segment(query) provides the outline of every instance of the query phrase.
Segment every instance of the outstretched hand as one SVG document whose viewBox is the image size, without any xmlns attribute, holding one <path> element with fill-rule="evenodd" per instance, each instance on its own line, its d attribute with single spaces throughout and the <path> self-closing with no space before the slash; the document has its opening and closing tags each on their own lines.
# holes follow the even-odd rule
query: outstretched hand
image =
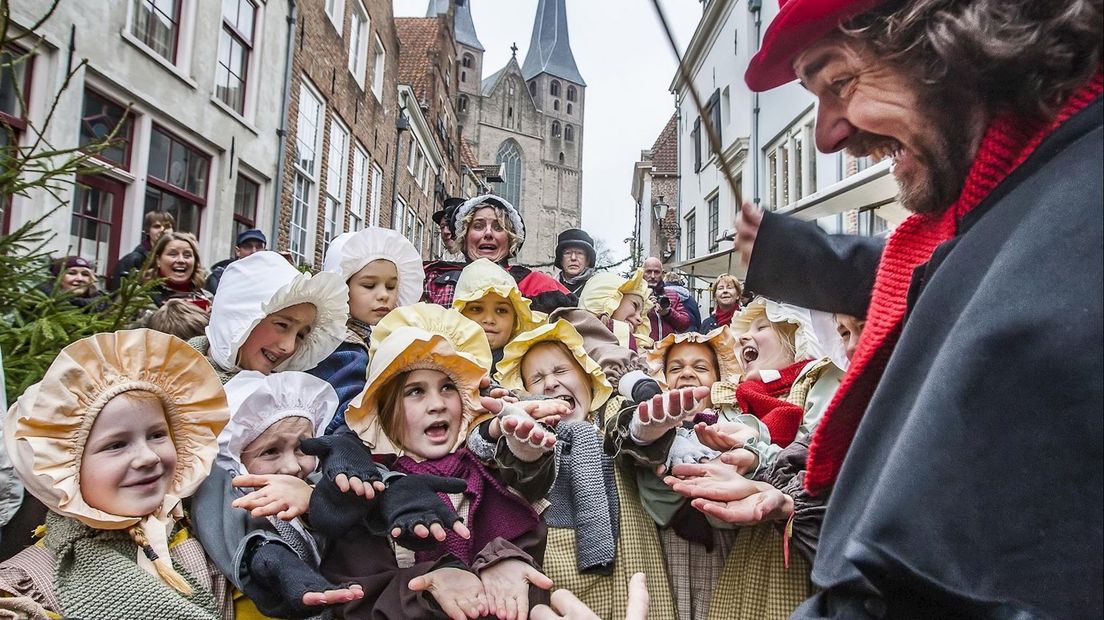
<svg viewBox="0 0 1104 620">
<path fill-rule="evenodd" d="M 639 404 L 636 413 L 630 421 L 629 428 L 631 439 L 642 445 L 652 444 L 670 430 L 680 425 L 687 419 L 703 410 L 710 392 L 710 387 L 699 386 L 672 390 L 655 396 L 650 400 Z"/>
<path fill-rule="evenodd" d="M 391 535 L 403 546 L 416 551 L 431 549 L 436 543 L 445 541 L 447 526 L 464 539 L 469 539 L 471 534 L 451 505 L 446 504 L 436 493 L 460 493 L 468 489 L 465 480 L 429 475 L 416 474 L 404 476 L 394 480 L 380 496 L 380 510 L 383 518 L 390 528 Z"/>
<path fill-rule="evenodd" d="M 723 453 L 719 461 L 700 464 L 679 464 L 672 468 L 672 474 L 663 481 L 678 493 L 692 499 L 691 505 L 706 514 L 727 522 L 740 525 L 749 525 L 788 517 L 793 511 L 793 500 L 769 483 L 750 480 L 740 474 L 735 464 L 739 462 L 739 455 L 732 453 Z"/>
<path fill-rule="evenodd" d="M 307 482 L 294 476 L 279 474 L 258 475 L 247 474 L 234 477 L 232 485 L 238 488 L 255 488 L 256 490 L 234 500 L 231 505 L 236 508 L 249 510 L 253 517 L 275 516 L 287 522 L 307 512 L 313 489 Z"/>
<path fill-rule="evenodd" d="M 342 604 L 363 598 L 364 594 L 363 588 L 359 585 L 353 584 L 345 588 L 340 588 L 316 592 L 307 592 L 303 594 L 302 601 L 305 606 L 320 606 Z"/>
<path fill-rule="evenodd" d="M 300 445 L 303 453 L 319 457 L 322 474 L 334 483 L 341 492 L 348 493 L 351 489 L 356 495 L 372 500 L 377 492 L 381 492 L 386 488 L 382 480 L 382 475 L 372 458 L 371 450 L 353 432 L 339 432 L 329 435 L 301 440 Z"/>
<path fill-rule="evenodd" d="M 480 577 L 488 605 L 488 614 L 494 614 L 500 620 L 526 620 L 529 613 L 529 586 L 532 585 L 545 590 L 550 589 L 553 583 L 551 579 L 529 564 L 518 559 L 507 559 L 498 562 L 480 571 Z"/>
<path fill-rule="evenodd" d="M 715 424 L 709 424 L 700 421 L 694 426 L 694 430 L 702 444 L 720 452 L 726 452 L 733 449 L 742 447 L 751 439 L 758 439 L 758 432 L 744 423 L 719 420 Z"/>
<path fill-rule="evenodd" d="M 550 606 L 539 605 L 534 608 L 530 616 L 532 620 L 600 620 L 598 615 L 568 590 L 560 589 L 552 593 Z M 647 587 L 646 577 L 644 573 L 636 573 L 630 578 L 625 620 L 646 620 L 649 612 L 650 599 Z"/>
<path fill-rule="evenodd" d="M 475 619 L 486 614 L 488 609 L 482 583 L 474 573 L 463 569 L 447 567 L 434 570 L 410 580 L 407 587 L 414 592 L 428 591 L 450 620 Z"/>
</svg>

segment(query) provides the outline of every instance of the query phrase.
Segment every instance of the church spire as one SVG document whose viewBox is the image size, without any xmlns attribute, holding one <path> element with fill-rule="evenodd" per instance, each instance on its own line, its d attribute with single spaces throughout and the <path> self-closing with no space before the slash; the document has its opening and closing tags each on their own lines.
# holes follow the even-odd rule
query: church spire
<svg viewBox="0 0 1104 620">
<path fill-rule="evenodd" d="M 530 44 L 522 68 L 523 78 L 528 81 L 542 72 L 585 86 L 585 82 L 580 74 L 571 50 L 568 32 L 565 0 L 539 0 Z"/>
<path fill-rule="evenodd" d="M 471 14 L 469 4 L 472 0 L 461 0 L 455 2 L 454 24 L 456 39 L 458 43 L 479 51 L 484 51 L 484 48 L 479 41 Z M 447 13 L 449 8 L 450 0 L 429 0 L 426 16 L 431 17 Z"/>
</svg>

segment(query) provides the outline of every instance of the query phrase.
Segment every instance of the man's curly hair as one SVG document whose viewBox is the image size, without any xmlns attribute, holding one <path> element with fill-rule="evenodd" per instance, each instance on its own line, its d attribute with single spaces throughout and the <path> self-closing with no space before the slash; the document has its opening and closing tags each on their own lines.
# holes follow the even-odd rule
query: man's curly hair
<svg viewBox="0 0 1104 620">
<path fill-rule="evenodd" d="M 871 43 L 877 55 L 893 65 L 905 67 L 931 91 L 951 89 L 976 99 L 993 115 L 1007 111 L 1049 118 L 1069 95 L 1100 69 L 1104 12 L 1102 0 L 893 0 L 840 26 L 844 36 Z"/>
</svg>

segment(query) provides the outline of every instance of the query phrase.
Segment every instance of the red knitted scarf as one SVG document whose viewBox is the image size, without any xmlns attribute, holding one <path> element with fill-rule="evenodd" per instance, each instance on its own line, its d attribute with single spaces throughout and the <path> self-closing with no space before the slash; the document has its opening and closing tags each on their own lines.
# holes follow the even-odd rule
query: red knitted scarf
<svg viewBox="0 0 1104 620">
<path fill-rule="evenodd" d="M 717 305 L 714 313 L 716 320 L 718 326 L 728 326 L 737 309 L 739 309 L 739 304 L 731 306 L 728 310 L 723 309 L 720 305 Z"/>
<path fill-rule="evenodd" d="M 760 419 L 769 429 L 771 442 L 784 447 L 793 442 L 804 414 L 804 409 L 781 398 L 788 394 L 800 372 L 811 360 L 806 358 L 778 371 L 781 375 L 780 379 L 767 383 L 759 379 L 746 380 L 740 383 L 736 390 L 737 401 L 742 411 L 753 415 Z"/>
<path fill-rule="evenodd" d="M 814 434 L 811 444 L 804 484 L 807 491 L 818 495 L 834 483 L 862 418 L 900 335 L 907 302 L 907 294 L 914 269 L 927 262 L 938 245 L 954 237 L 960 219 L 985 199 L 1002 181 L 1031 155 L 1041 142 L 1064 122 L 1091 103 L 1104 92 L 1104 74 L 1099 70 L 1088 83 L 1070 96 L 1052 120 L 1035 120 L 1007 114 L 995 118 L 986 130 L 959 197 L 945 212 L 935 215 L 913 214 L 893 232 L 886 245 L 878 269 L 865 326 L 852 362 Z"/>
</svg>

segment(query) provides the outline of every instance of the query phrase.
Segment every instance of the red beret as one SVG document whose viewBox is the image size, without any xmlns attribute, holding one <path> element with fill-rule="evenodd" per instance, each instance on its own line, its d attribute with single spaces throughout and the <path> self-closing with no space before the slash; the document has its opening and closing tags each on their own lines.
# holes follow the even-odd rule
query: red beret
<svg viewBox="0 0 1104 620">
<path fill-rule="evenodd" d="M 797 78 L 793 66 L 793 59 L 800 53 L 844 22 L 883 3 L 886 0 L 779 0 L 780 10 L 768 27 L 760 49 L 752 59 L 745 73 L 745 82 L 752 91 L 765 91 L 782 85 Z"/>
</svg>

